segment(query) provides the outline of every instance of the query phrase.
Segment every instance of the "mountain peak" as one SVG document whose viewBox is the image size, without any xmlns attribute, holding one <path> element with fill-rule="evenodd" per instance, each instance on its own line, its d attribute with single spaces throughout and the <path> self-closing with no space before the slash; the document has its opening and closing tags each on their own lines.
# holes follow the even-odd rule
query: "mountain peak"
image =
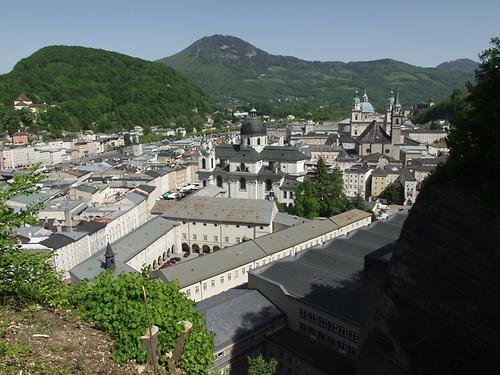
<svg viewBox="0 0 500 375">
<path fill-rule="evenodd" d="M 458 59 L 450 61 L 444 62 L 436 66 L 436 69 L 444 70 L 455 71 L 471 74 L 473 74 L 477 68 L 479 63 L 470 59 L 464 58 L 462 59 Z"/>
<path fill-rule="evenodd" d="M 464 82 L 471 79 L 473 75 L 459 71 L 449 72 L 415 66 L 390 59 L 344 63 L 336 62 L 307 61 L 290 56 L 272 55 L 239 38 L 228 35 L 214 35 L 201 38 L 179 53 L 158 61 L 171 67 L 194 80 L 216 100 L 230 102 L 236 99 L 244 102 L 303 103 L 315 103 L 321 105 L 344 105 L 349 106 L 355 89 L 368 89 L 375 105 L 385 107 L 387 91 L 396 86 L 400 87 L 404 93 L 405 102 L 409 103 L 420 102 L 431 95 L 438 100 L 447 96 L 455 89 L 463 87 Z"/>
<path fill-rule="evenodd" d="M 206 36 L 198 40 L 182 51 L 168 59 L 178 59 L 187 58 L 202 63 L 221 63 L 225 65 L 237 66 L 258 65 L 267 62 L 269 55 L 265 52 L 259 49 L 247 42 L 237 37 L 226 35 L 214 34 L 216 35 Z M 162 59 L 161 62 L 166 59 Z"/>
</svg>

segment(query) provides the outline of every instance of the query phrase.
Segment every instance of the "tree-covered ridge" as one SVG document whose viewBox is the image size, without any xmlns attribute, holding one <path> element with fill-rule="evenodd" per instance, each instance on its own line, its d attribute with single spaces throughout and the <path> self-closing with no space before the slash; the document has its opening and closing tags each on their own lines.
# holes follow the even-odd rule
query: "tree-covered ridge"
<svg viewBox="0 0 500 375">
<path fill-rule="evenodd" d="M 329 62 L 305 61 L 294 57 L 271 55 L 238 38 L 230 36 L 214 35 L 199 40 L 181 52 L 159 61 L 175 69 L 196 82 L 204 90 L 216 100 L 227 100 L 231 97 L 249 101 L 268 101 L 287 98 L 293 102 L 305 101 L 318 104 L 350 105 L 354 89 L 367 89 L 372 102 L 379 107 L 385 106 L 389 90 L 397 85 L 404 92 L 405 102 L 412 104 L 426 100 L 430 95 L 439 100 L 444 99 L 455 89 L 464 87 L 465 82 L 473 79 L 473 74 L 444 69 L 424 68 L 389 59 L 359 62 Z"/>
<path fill-rule="evenodd" d="M 7 107 L 11 107 L 14 99 L 22 93 L 38 104 L 45 103 L 49 106 L 42 119 L 56 127 L 72 130 L 93 127 L 99 130 L 112 129 L 137 125 L 165 125 L 182 115 L 199 122 L 204 113 L 210 109 L 210 100 L 195 84 L 164 65 L 117 53 L 96 49 L 72 46 L 51 46 L 40 49 L 32 55 L 18 62 L 10 73 L 0 76 L 0 102 Z"/>
</svg>

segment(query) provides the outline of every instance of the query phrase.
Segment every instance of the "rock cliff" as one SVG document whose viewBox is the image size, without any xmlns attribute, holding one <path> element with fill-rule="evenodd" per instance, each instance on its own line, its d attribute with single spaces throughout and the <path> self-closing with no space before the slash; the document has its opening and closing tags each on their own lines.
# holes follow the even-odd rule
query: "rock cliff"
<svg viewBox="0 0 500 375">
<path fill-rule="evenodd" d="M 367 301 L 369 312 L 366 317 L 365 341 L 360 353 L 358 371 L 360 375 L 395 374 L 500 374 L 500 218 L 498 207 L 492 207 L 469 193 L 453 185 L 433 184 L 424 190 L 409 214 L 397 243 L 385 279 L 379 281 L 383 286 L 377 291 L 373 291 L 371 300 Z"/>
</svg>

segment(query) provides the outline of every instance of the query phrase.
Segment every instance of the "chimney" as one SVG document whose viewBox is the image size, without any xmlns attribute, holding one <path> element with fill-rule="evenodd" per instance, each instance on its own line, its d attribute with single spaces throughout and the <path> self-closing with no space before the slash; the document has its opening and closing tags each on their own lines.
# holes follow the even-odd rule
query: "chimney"
<svg viewBox="0 0 500 375">
<path fill-rule="evenodd" d="M 109 242 L 108 243 L 106 248 L 105 257 L 105 267 L 107 270 L 112 269 L 114 270 L 116 268 L 115 261 L 115 255 L 113 251 Z"/>
</svg>

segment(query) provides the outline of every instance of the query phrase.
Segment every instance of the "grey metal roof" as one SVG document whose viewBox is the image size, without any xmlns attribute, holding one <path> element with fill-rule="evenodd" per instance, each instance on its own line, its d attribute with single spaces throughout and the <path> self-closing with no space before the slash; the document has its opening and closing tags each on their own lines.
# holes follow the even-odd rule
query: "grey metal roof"
<svg viewBox="0 0 500 375">
<path fill-rule="evenodd" d="M 102 273 L 106 271 L 105 250 L 101 250 L 89 258 L 74 267 L 69 271 L 71 278 L 75 281 L 80 281 L 84 279 L 92 279 L 96 277 Z M 136 270 L 126 264 L 119 262 L 115 262 L 116 267 L 113 274 L 118 275 L 122 273 L 128 273 L 137 272 Z"/>
<path fill-rule="evenodd" d="M 277 232 L 257 238 L 253 240 L 266 254 L 273 254 L 296 244 L 302 242 L 312 239 L 334 230 L 339 227 L 331 220 L 327 218 L 323 220 L 311 220 L 296 226 L 290 229 Z"/>
<path fill-rule="evenodd" d="M 16 195 L 8 199 L 10 201 L 27 205 L 32 205 L 40 203 L 45 201 L 49 199 L 57 193 L 57 191 L 51 190 L 41 190 L 43 191 L 38 191 L 32 194 L 26 195 L 22 194 Z"/>
<path fill-rule="evenodd" d="M 278 212 L 275 216 L 273 222 L 274 223 L 279 224 L 290 227 L 293 226 L 309 221 L 309 219 L 306 219 L 301 217 L 288 214 L 289 213 Z"/>
<path fill-rule="evenodd" d="M 198 257 L 188 261 L 179 263 L 171 267 L 154 271 L 151 276 L 167 282 L 178 280 L 180 288 L 205 280 L 229 270 L 245 265 L 266 256 L 265 252 L 251 240 L 229 247 L 217 252 Z"/>
<path fill-rule="evenodd" d="M 86 232 L 90 234 L 94 233 L 106 227 L 106 223 L 104 222 L 90 221 L 81 221 L 76 227 L 75 229 L 82 232 Z"/>
<path fill-rule="evenodd" d="M 155 186 L 147 185 L 139 185 L 137 188 L 143 191 L 148 193 L 149 194 L 153 192 L 156 188 Z"/>
<path fill-rule="evenodd" d="M 184 201 L 189 200 L 194 198 L 205 197 L 211 197 L 209 198 L 215 197 L 225 191 L 224 190 L 224 189 L 215 185 L 211 184 L 208 185 L 184 198 Z"/>
<path fill-rule="evenodd" d="M 262 156 L 256 150 L 251 147 L 242 145 L 222 144 L 215 147 L 216 158 L 221 159 L 233 161 L 246 162 L 252 162 L 262 160 Z"/>
<path fill-rule="evenodd" d="M 309 158 L 297 148 L 290 146 L 266 146 L 261 153 L 261 155 L 264 160 L 275 161 L 281 161 L 290 162 L 303 160 L 307 160 Z"/>
<path fill-rule="evenodd" d="M 131 259 L 154 242 L 174 228 L 175 224 L 160 216 L 148 221 L 117 241 L 112 244 L 113 250 L 116 255 L 116 260 L 125 263 Z"/>
<path fill-rule="evenodd" d="M 243 339 L 247 336 L 252 334 L 257 330 L 276 321 L 284 316 L 283 312 L 274 305 L 257 290 L 241 289 L 232 289 L 223 293 L 202 301 L 197 304 L 197 310 L 204 316 L 208 330 L 215 334 L 215 350 L 219 351 Z"/>
<path fill-rule="evenodd" d="M 127 199 L 137 205 L 146 200 L 146 198 L 144 195 L 134 192 L 129 192 L 129 193 L 125 195 L 124 199 Z"/>
<path fill-rule="evenodd" d="M 242 125 L 240 131 L 241 135 L 261 136 L 265 136 L 267 133 L 266 128 L 263 124 L 262 120 L 259 118 L 255 116 L 251 116 L 246 119 Z"/>
<path fill-rule="evenodd" d="M 360 276 L 364 266 L 364 257 L 374 251 L 395 241 L 398 237 L 407 213 L 400 212 L 386 221 L 380 221 L 350 233 L 347 237 L 336 238 L 320 247 L 316 247 L 301 253 L 294 258 L 286 258 L 282 261 L 274 262 L 252 271 L 252 275 L 263 278 L 268 281 L 279 285 L 286 294 L 305 303 L 327 312 L 357 323 L 361 321 L 361 311 L 360 294 L 362 290 L 362 284 Z"/>
<path fill-rule="evenodd" d="M 314 220 L 264 236 L 251 240 L 226 248 L 221 251 L 198 257 L 186 262 L 179 263 L 174 266 L 153 272 L 153 276 L 167 282 L 177 280 L 181 288 L 223 273 L 226 271 L 248 264 L 271 254 L 275 253 L 304 241 L 335 229 L 338 226 L 331 220 L 328 219 L 324 220 Z"/>
<path fill-rule="evenodd" d="M 286 176 L 286 177 L 283 182 L 284 183 L 280 186 L 280 190 L 285 191 L 294 191 L 301 182 L 295 178 L 294 178 L 291 176 Z"/>
<path fill-rule="evenodd" d="M 172 207 L 166 210 L 162 216 L 169 219 L 178 220 L 193 220 L 197 222 L 203 221 L 254 224 L 262 224 L 269 225 L 273 219 L 273 215 L 276 211 L 274 203 L 266 200 L 225 198 L 207 199 L 203 197 L 192 197 L 191 199 L 180 201 Z"/>
<path fill-rule="evenodd" d="M 88 233 L 88 232 L 73 231 L 69 231 L 67 232 L 60 232 L 60 234 L 64 235 L 76 241 L 89 234 Z"/>
<path fill-rule="evenodd" d="M 150 177 L 155 178 L 160 177 L 161 175 L 161 174 L 154 170 L 150 170 L 143 173 Z"/>
<path fill-rule="evenodd" d="M 45 240 L 40 242 L 41 245 L 45 246 L 54 250 L 56 250 L 65 246 L 73 242 L 74 242 L 74 240 L 68 236 L 62 235 L 64 234 L 54 233 Z"/>
<path fill-rule="evenodd" d="M 364 143 L 385 144 L 391 144 L 391 137 L 386 133 L 381 124 L 377 123 L 374 119 L 368 126 L 359 137 L 356 138 L 355 142 L 360 144 Z"/>
<path fill-rule="evenodd" d="M 75 186 L 74 189 L 92 194 L 93 194 L 98 191 L 98 188 L 94 186 L 86 184 L 80 184 L 82 185 Z"/>
</svg>

